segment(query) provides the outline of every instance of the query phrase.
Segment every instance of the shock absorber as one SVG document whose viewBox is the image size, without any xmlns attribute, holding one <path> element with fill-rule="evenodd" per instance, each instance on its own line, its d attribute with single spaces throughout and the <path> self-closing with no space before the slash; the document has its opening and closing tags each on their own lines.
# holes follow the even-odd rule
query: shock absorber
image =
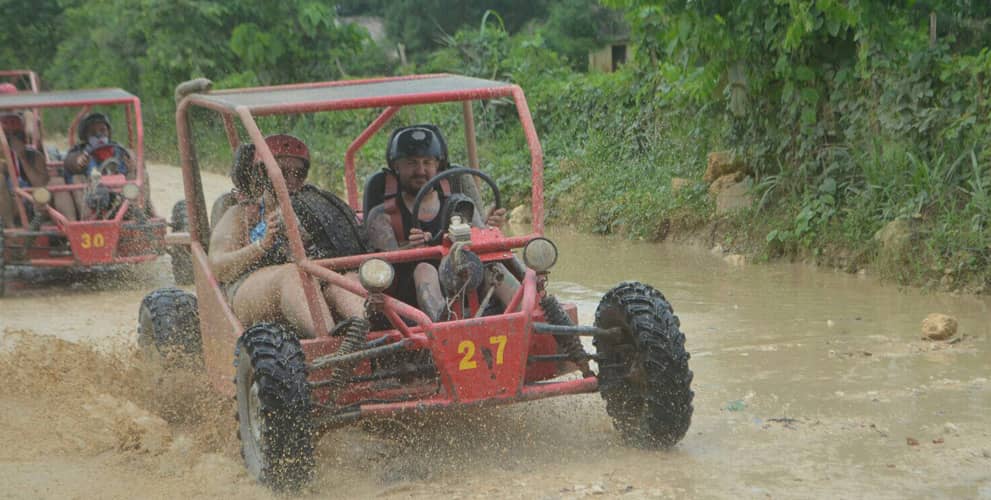
<svg viewBox="0 0 991 500">
<path fill-rule="evenodd" d="M 554 336 L 555 340 L 558 344 L 559 350 L 568 355 L 569 360 L 577 364 L 583 375 L 587 377 L 594 375 L 589 366 L 589 355 L 584 349 L 578 336 L 568 336 Z M 571 326 L 573 323 L 556 298 L 552 295 L 545 295 L 540 301 L 540 305 L 544 312 L 544 315 L 547 322 L 554 325 Z"/>
<path fill-rule="evenodd" d="M 343 335 L 343 340 L 334 356 L 341 356 L 353 353 L 363 348 L 365 344 L 367 335 L 370 330 L 370 323 L 364 318 L 353 317 L 339 323 L 334 329 L 332 335 Z M 330 401 L 334 401 L 345 386 L 348 378 L 352 375 L 356 362 L 336 364 L 330 378 Z"/>
</svg>

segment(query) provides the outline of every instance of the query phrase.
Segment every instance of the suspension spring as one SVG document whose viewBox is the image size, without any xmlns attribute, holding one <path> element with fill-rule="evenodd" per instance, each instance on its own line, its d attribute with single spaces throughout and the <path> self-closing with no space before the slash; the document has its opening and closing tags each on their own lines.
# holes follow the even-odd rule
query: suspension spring
<svg viewBox="0 0 991 500">
<path fill-rule="evenodd" d="M 341 323 L 336 330 L 343 330 L 343 341 L 334 356 L 341 356 L 353 353 L 363 348 L 365 344 L 367 335 L 370 330 L 370 323 L 362 318 L 350 318 Z M 330 401 L 334 401 L 345 386 L 357 362 L 346 362 L 335 366 L 330 378 Z"/>
</svg>

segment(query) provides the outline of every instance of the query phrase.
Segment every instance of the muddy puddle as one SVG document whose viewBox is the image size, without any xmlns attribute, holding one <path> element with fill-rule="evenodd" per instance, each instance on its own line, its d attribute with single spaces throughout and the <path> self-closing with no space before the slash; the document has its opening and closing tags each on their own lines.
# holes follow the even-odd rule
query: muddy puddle
<svg viewBox="0 0 991 500">
<path fill-rule="evenodd" d="M 627 498 L 991 498 L 991 363 L 991 299 L 933 294 L 880 285 L 872 278 L 820 271 L 799 265 L 734 266 L 706 250 L 592 237 L 564 231 L 550 231 L 562 254 L 551 287 L 560 298 L 578 303 L 583 324 L 591 323 L 599 297 L 621 280 L 640 280 L 654 285 L 670 299 L 687 335 L 696 392 L 694 421 L 686 438 L 670 452 L 635 450 L 622 445 L 596 394 L 337 430 L 319 442 L 317 479 L 302 497 Z M 196 372 L 166 375 L 136 353 L 133 339 L 140 297 L 155 287 L 172 284 L 167 257 L 137 270 L 40 278 L 14 290 L 0 302 L 0 498 L 227 498 L 273 498 L 245 475 L 239 456 L 231 401 L 214 395 Z M 931 311 L 956 316 L 961 334 L 952 343 L 921 341 L 920 322 Z M 182 191 L 177 169 L 158 165 L 151 170 L 157 209 L 166 214 Z M 223 176 L 206 176 L 208 200 L 228 186 Z"/>
</svg>

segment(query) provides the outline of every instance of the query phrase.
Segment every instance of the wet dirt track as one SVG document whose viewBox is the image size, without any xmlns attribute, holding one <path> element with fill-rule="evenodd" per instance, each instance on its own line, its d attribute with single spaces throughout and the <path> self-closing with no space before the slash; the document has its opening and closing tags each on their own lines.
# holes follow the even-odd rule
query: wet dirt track
<svg viewBox="0 0 991 500">
<path fill-rule="evenodd" d="M 926 294 L 880 286 L 872 279 L 788 265 L 734 267 L 704 250 L 589 237 L 561 231 L 551 233 L 563 255 L 552 275 L 552 290 L 562 299 L 578 302 L 583 324 L 591 323 L 598 297 L 621 280 L 636 279 L 653 284 L 667 295 L 681 319 L 694 369 L 695 415 L 688 436 L 673 450 L 655 453 L 622 446 L 597 395 L 555 399 L 502 408 L 408 420 L 385 429 L 351 428 L 331 432 L 319 443 L 317 480 L 302 497 L 472 497 L 572 498 L 598 496 L 633 498 L 991 498 L 991 369 L 991 299 Z M 237 452 L 232 402 L 214 397 L 192 372 L 166 377 L 134 352 L 133 340 L 139 301 L 151 289 L 172 283 L 167 258 L 138 270 L 56 277 L 13 290 L 0 304 L 0 457 L 0 498 L 77 498 L 273 497 L 245 475 Z M 957 316 L 963 339 L 954 344 L 920 340 L 920 322 L 931 311 Z M 162 166 L 151 169 L 156 208 L 166 214 L 182 191 L 177 169 Z M 206 176 L 208 201 L 228 186 L 224 177 Z"/>
</svg>

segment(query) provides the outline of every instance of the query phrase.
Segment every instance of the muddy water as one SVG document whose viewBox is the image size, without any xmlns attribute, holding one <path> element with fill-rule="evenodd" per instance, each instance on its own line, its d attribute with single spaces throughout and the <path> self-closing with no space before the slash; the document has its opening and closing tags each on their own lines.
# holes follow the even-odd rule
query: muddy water
<svg viewBox="0 0 991 500">
<path fill-rule="evenodd" d="M 590 323 L 599 297 L 619 281 L 634 279 L 653 284 L 667 295 L 681 319 L 695 374 L 695 415 L 688 436 L 670 452 L 649 452 L 622 446 L 596 394 L 508 407 L 395 422 L 379 428 L 361 427 L 330 432 L 318 445 L 318 478 L 304 497 L 478 497 L 577 498 L 596 495 L 635 498 L 846 497 L 869 498 L 991 498 L 991 390 L 989 370 L 991 301 L 986 298 L 923 294 L 880 285 L 872 279 L 785 265 L 735 267 L 704 250 L 598 238 L 553 230 L 563 257 L 552 275 L 552 290 L 561 298 L 579 303 L 583 323 Z M 17 289 L 0 303 L 0 453 L 0 497 L 173 498 L 178 496 L 272 498 L 244 474 L 237 451 L 231 402 L 212 395 L 194 372 L 167 377 L 133 352 L 137 305 L 146 291 L 170 283 L 167 258 L 134 272 L 58 277 Z M 931 311 L 957 316 L 963 339 L 953 344 L 920 341 L 920 320 Z M 181 193 L 177 170 L 158 166 L 152 170 L 156 206 L 163 213 Z M 209 199 L 228 186 L 222 177 L 206 177 Z"/>
</svg>

